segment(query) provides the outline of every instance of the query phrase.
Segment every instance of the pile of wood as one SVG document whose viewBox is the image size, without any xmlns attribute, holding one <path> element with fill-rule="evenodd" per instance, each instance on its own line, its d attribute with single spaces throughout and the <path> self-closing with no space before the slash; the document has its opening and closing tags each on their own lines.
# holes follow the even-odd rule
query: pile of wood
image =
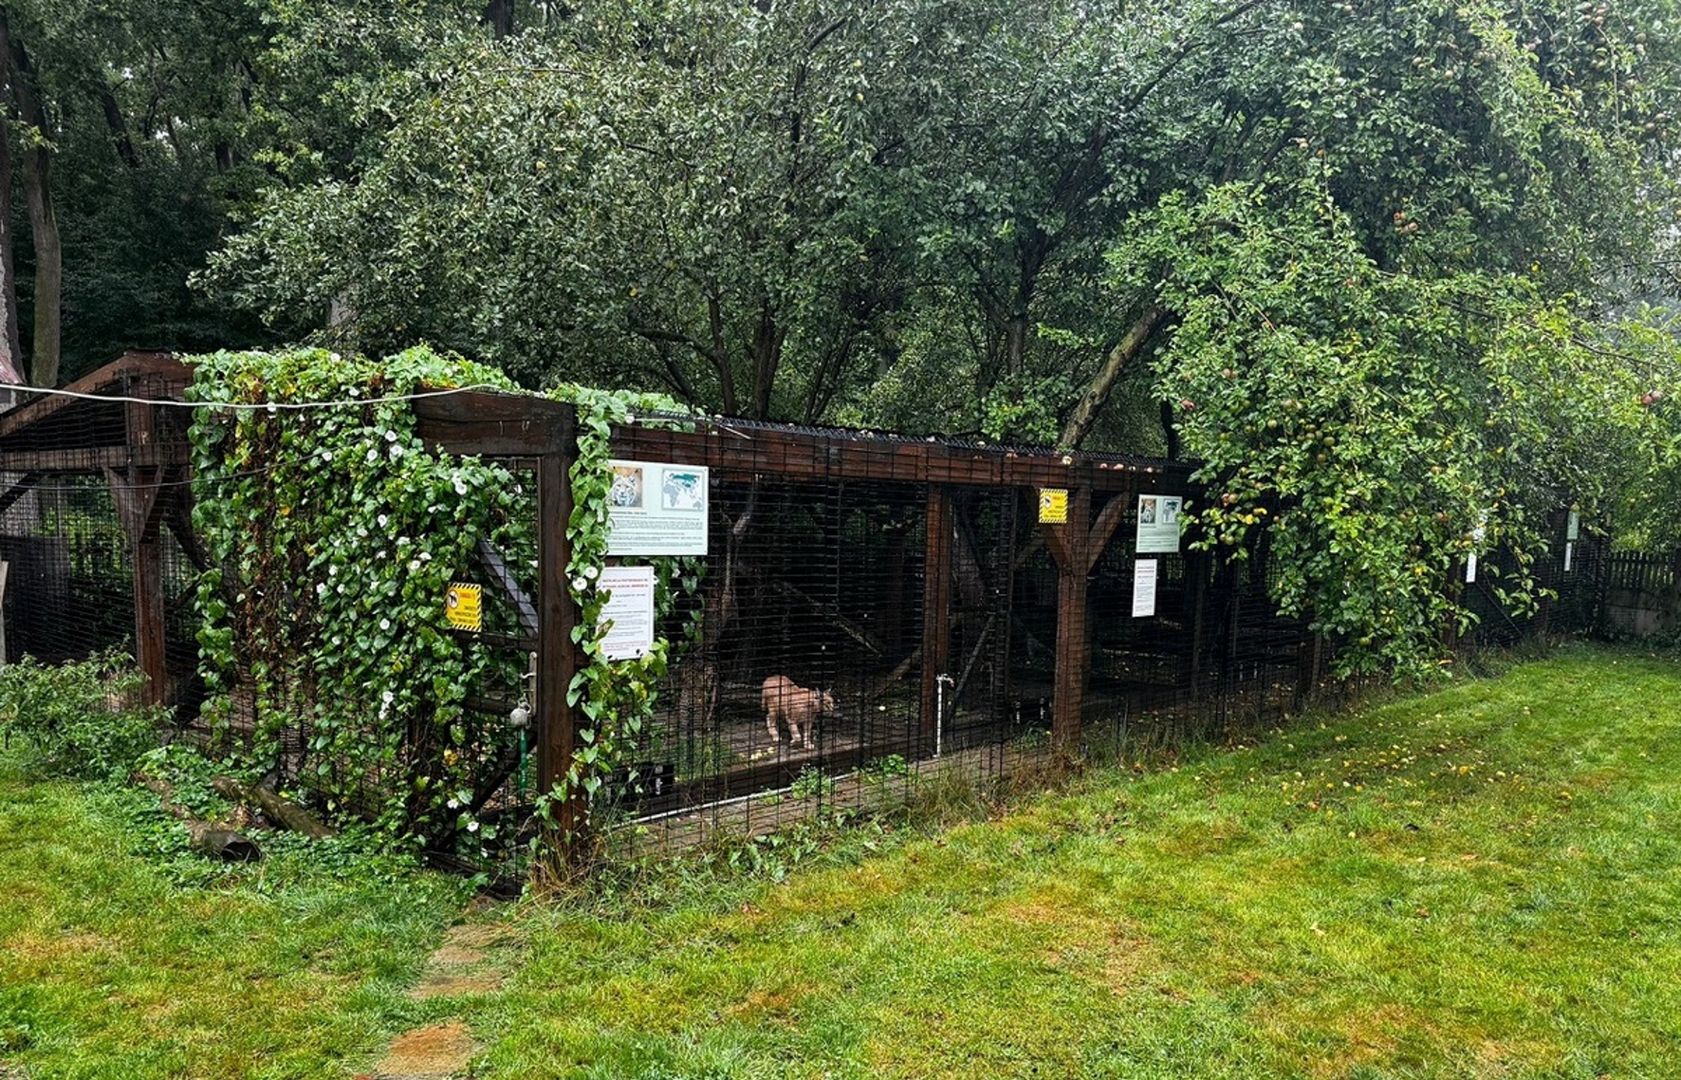
<svg viewBox="0 0 1681 1080">
<path fill-rule="evenodd" d="M 234 805 L 233 810 L 219 821 L 206 821 L 197 817 L 191 809 L 178 801 L 173 785 L 167 780 L 145 773 L 136 773 L 134 782 L 158 795 L 163 810 L 186 824 L 192 849 L 208 857 L 230 862 L 251 862 L 263 857 L 259 845 L 247 834 L 251 831 L 285 829 L 316 839 L 332 836 L 332 830 L 304 808 L 265 787 L 247 784 L 232 777 L 216 777 L 211 788 Z"/>
</svg>

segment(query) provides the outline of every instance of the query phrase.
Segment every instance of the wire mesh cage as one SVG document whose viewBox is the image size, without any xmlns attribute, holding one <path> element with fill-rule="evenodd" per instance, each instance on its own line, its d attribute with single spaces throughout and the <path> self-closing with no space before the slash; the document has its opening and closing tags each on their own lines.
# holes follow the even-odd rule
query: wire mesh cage
<svg viewBox="0 0 1681 1080">
<path fill-rule="evenodd" d="M 706 418 L 649 417 L 613 428 L 616 457 L 706 469 L 704 553 L 673 563 L 630 555 L 609 557 L 610 568 L 649 566 L 684 579 L 651 629 L 669 661 L 630 752 L 592 798 L 601 821 L 638 844 L 677 848 L 721 834 L 752 835 L 827 812 L 902 802 L 926 776 L 992 781 L 1060 752 L 1159 747 L 1262 727 L 1344 685 L 1328 678 L 1338 646 L 1276 609 L 1278 567 L 1261 537 L 1237 558 L 1200 551 L 1162 523 L 1171 498 L 1198 499 L 1185 463 Z M 206 697 L 196 640 L 202 621 L 194 596 L 210 563 L 192 528 L 192 500 L 218 497 L 188 469 L 189 408 L 151 408 L 184 398 L 186 370 L 167 358 L 132 356 L 88 378 L 69 395 L 35 394 L 0 417 L 0 559 L 9 567 L 3 615 L 5 658 L 71 659 L 109 648 L 129 648 L 152 677 L 152 693 L 192 721 Z M 451 740 L 416 716 L 402 754 L 378 769 L 321 759 L 307 709 L 283 716 L 277 768 L 291 783 L 390 793 L 422 763 L 445 754 L 464 787 L 451 798 L 477 831 L 433 838 L 437 858 L 477 869 L 512 868 L 529 845 L 538 795 L 569 763 L 580 714 L 573 704 L 572 602 L 567 592 L 568 468 L 576 449 L 572 415 L 552 401 L 483 394 L 412 403 L 430 453 L 494 463 L 522 528 L 466 540 L 450 591 L 471 590 L 480 618 L 449 630 L 469 673 L 448 692 Z M 1477 628 L 1462 645 L 1502 646 L 1538 635 L 1592 631 L 1604 622 L 1607 597 L 1677 590 L 1674 563 L 1611 556 L 1603 539 L 1571 527 L 1561 512 L 1552 549 L 1531 568 L 1543 592 L 1538 606 L 1518 609 L 1498 593 L 1518 568 L 1509 551 L 1491 552 L 1461 593 Z M 249 664 L 233 680 L 234 736 L 257 729 Z M 300 637 L 297 655 L 262 677 L 295 679 L 308 699 L 309 643 Z M 270 615 L 307 601 L 279 584 Z"/>
</svg>

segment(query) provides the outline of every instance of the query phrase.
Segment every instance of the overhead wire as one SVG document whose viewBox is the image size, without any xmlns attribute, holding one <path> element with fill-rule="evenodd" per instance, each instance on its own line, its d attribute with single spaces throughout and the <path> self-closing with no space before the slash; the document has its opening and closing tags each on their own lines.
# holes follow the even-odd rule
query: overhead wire
<svg viewBox="0 0 1681 1080">
<path fill-rule="evenodd" d="M 194 408 L 256 411 L 302 410 L 397 403 L 478 391 L 505 391 L 509 388 L 480 383 L 459 387 L 377 397 L 314 401 L 221 402 L 162 399 L 76 391 L 63 388 L 46 388 L 13 383 L 0 383 L 0 391 L 59 396 L 98 402 L 123 403 Z"/>
</svg>

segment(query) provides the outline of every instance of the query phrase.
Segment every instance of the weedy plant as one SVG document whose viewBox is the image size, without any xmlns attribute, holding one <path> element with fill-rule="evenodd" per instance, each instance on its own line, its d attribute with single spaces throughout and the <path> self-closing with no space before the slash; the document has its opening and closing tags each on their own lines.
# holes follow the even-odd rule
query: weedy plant
<svg viewBox="0 0 1681 1080">
<path fill-rule="evenodd" d="M 812 766 L 805 766 L 796 777 L 789 789 L 789 796 L 796 800 L 821 799 L 832 795 L 836 787 L 834 779 Z"/>
<path fill-rule="evenodd" d="M 0 727 L 9 746 L 13 735 L 19 736 L 35 755 L 43 772 L 89 778 L 126 777 L 140 753 L 153 746 L 170 719 L 169 710 L 143 704 L 145 676 L 136 670 L 128 656 L 114 649 L 83 660 L 52 665 L 27 657 L 0 670 Z"/>
</svg>

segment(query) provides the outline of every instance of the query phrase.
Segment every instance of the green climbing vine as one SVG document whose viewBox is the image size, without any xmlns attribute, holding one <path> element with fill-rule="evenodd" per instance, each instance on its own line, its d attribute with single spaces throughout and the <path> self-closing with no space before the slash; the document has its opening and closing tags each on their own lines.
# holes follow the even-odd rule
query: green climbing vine
<svg viewBox="0 0 1681 1080">
<path fill-rule="evenodd" d="M 484 853 L 506 826 L 482 811 L 512 735 L 504 719 L 467 709 L 467 698 L 486 678 L 517 685 L 524 672 L 518 659 L 447 630 L 441 598 L 450 582 L 472 573 L 481 537 L 503 552 L 516 572 L 534 565 L 537 524 L 532 493 L 501 463 L 434 453 L 420 439 L 406 394 L 464 386 L 515 389 L 500 372 L 418 347 L 377 362 L 310 349 L 278 353 L 219 353 L 194 359 L 193 400 L 240 408 L 201 408 L 191 431 L 196 488 L 195 526 L 212 564 L 197 585 L 203 670 L 215 697 L 206 711 L 231 731 L 235 713 L 245 720 L 239 753 L 324 801 L 327 811 L 371 814 L 390 837 Z M 657 616 L 666 633 L 643 659 L 610 661 L 603 654 L 601 575 L 607 560 L 610 431 L 613 423 L 678 408 L 669 399 L 565 386 L 551 393 L 578 408 L 578 457 L 571 474 L 575 510 L 566 526 L 573 550 L 567 576 L 580 612 L 576 640 L 587 660 L 566 692 L 580 719 L 576 752 L 556 790 L 539 797 L 538 814 L 551 823 L 560 801 L 585 796 L 587 824 L 642 781 L 634 764 L 639 749 L 660 737 L 649 728 L 658 690 L 674 654 L 701 634 L 700 559 L 655 559 Z M 342 404 L 301 409 L 286 406 L 320 401 Z"/>
<path fill-rule="evenodd" d="M 469 688 L 498 660 L 491 650 L 446 631 L 440 600 L 450 580 L 472 565 L 479 536 L 516 550 L 529 530 L 514 476 L 494 463 L 435 455 L 421 443 L 410 406 L 397 398 L 424 388 L 510 385 L 496 371 L 417 347 L 377 363 L 313 349 L 282 353 L 220 353 L 196 359 L 192 395 L 196 401 L 233 405 L 274 404 L 274 408 L 198 409 L 191 434 L 196 492 L 194 524 L 212 564 L 198 584 L 202 665 L 223 719 L 240 709 L 252 724 L 246 752 L 281 778 L 320 796 L 330 812 L 369 812 L 390 836 L 429 840 L 482 832 L 475 810 L 484 802 L 473 784 L 499 749 L 499 731 L 464 707 Z M 288 409 L 286 404 L 327 401 L 353 403 L 324 408 Z"/>
<path fill-rule="evenodd" d="M 672 651 L 700 641 L 705 609 L 694 603 L 703 573 L 703 560 L 690 557 L 650 557 L 655 570 L 655 614 L 657 626 L 678 628 L 655 641 L 653 649 L 641 659 L 608 660 L 602 652 L 605 631 L 600 618 L 609 594 L 597 586 L 606 563 L 609 537 L 610 437 L 614 424 L 684 411 L 675 401 L 661 395 L 591 388 L 568 384 L 551 390 L 551 397 L 572 402 L 577 410 L 577 452 L 570 478 L 575 506 L 568 524 L 571 558 L 567 576 L 580 613 L 574 634 L 586 658 L 568 689 L 568 702 L 580 715 L 574 759 L 554 790 L 540 798 L 539 813 L 550 826 L 558 824 L 558 807 L 581 796 L 587 811 L 586 826 L 613 806 L 607 779 L 620 775 L 624 790 L 638 791 L 643 780 L 635 763 L 637 749 L 658 740 L 659 734 L 648 730 L 660 684 L 674 658 Z"/>
</svg>

